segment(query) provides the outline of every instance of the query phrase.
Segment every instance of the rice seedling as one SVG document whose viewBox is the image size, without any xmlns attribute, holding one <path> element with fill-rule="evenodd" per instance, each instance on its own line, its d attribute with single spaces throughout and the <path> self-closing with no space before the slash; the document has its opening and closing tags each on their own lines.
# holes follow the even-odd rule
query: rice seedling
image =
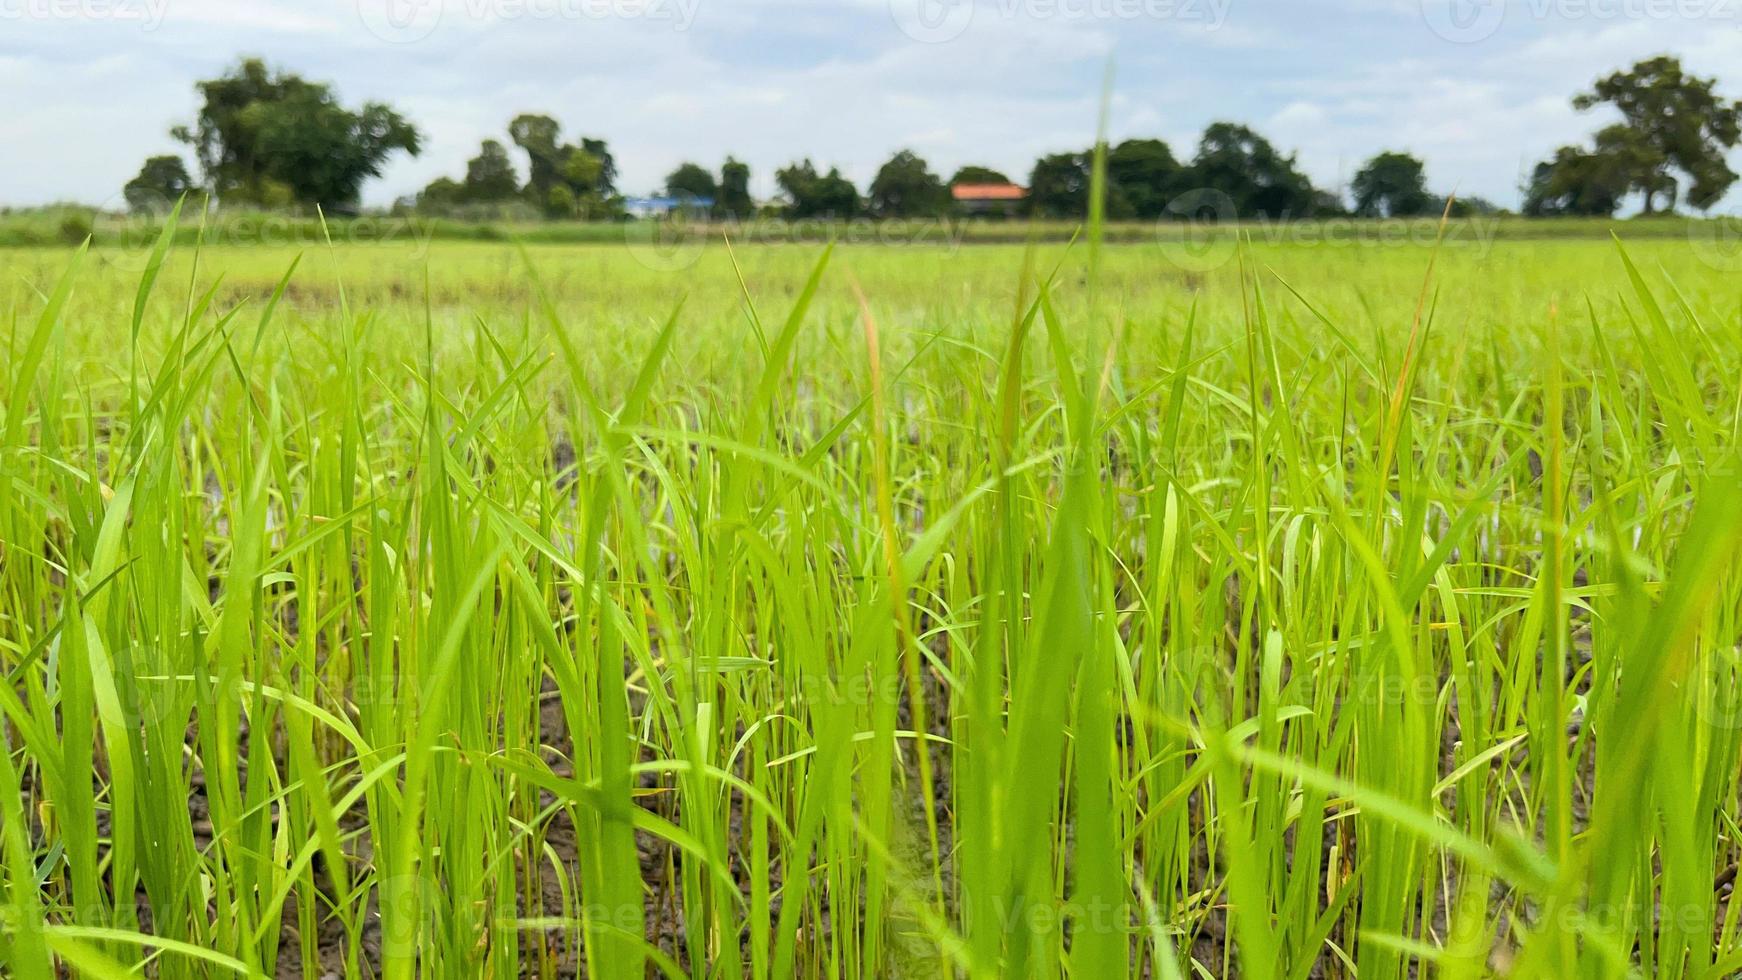
<svg viewBox="0 0 1742 980">
<path fill-rule="evenodd" d="M 14 976 L 600 976 L 1719 977 L 1742 971 L 1735 903 L 1742 643 L 1742 323 L 1733 282 L 1673 241 L 1227 242 L 1228 262 L 1180 269 L 1156 243 L 939 246 L 709 246 L 684 270 L 644 269 L 619 246 L 474 244 L 210 249 L 174 218 L 150 248 L 9 251 L 0 302 L 9 323 L 0 402 L 0 848 L 6 912 L 0 959 Z"/>
</svg>

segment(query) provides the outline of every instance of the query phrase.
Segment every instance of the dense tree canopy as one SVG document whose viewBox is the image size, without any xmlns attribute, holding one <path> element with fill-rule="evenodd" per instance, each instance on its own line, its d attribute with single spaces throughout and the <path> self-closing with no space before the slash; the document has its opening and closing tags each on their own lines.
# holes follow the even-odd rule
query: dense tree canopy
<svg viewBox="0 0 1742 980">
<path fill-rule="evenodd" d="M 469 161 L 462 190 L 464 200 L 470 203 L 494 203 L 510 200 L 518 194 L 520 189 L 517 175 L 506 148 L 497 140 L 484 140 L 478 156 Z"/>
<path fill-rule="evenodd" d="M 952 203 L 949 191 L 940 178 L 931 171 L 925 161 L 909 150 L 901 150 L 880 168 L 869 188 L 869 206 L 873 215 L 880 217 L 911 217 L 940 215 L 946 213 Z"/>
<path fill-rule="evenodd" d="M 1086 214 L 1090 176 L 1090 155 L 1081 152 L 1052 154 L 1038 158 L 1031 171 L 1029 181 L 1029 204 L 1034 214 L 1044 217 L 1080 217 Z"/>
<path fill-rule="evenodd" d="M 1414 156 L 1399 152 L 1382 152 L 1371 159 L 1355 174 L 1351 184 L 1356 214 L 1366 217 L 1418 216 L 1433 211 L 1433 199 L 1427 189 L 1424 164 Z"/>
<path fill-rule="evenodd" d="M 560 143 L 560 125 L 548 115 L 519 114 L 508 125 L 508 137 L 528 157 L 528 177 L 525 185 L 518 184 L 518 176 L 507 147 L 497 140 L 485 140 L 478 156 L 469 161 L 463 183 L 441 177 L 427 186 L 417 199 L 419 209 L 438 212 L 462 205 L 505 205 L 519 200 L 552 218 L 609 218 L 621 213 L 614 189 L 615 164 L 605 140 L 584 138 L 576 146 Z"/>
<path fill-rule="evenodd" d="M 1155 219 L 1161 215 L 1170 199 L 1185 189 L 1186 173 L 1165 142 L 1158 139 L 1129 139 L 1115 146 L 1107 153 L 1108 217 L 1115 218 Z"/>
<path fill-rule="evenodd" d="M 1644 213 L 1674 208 L 1679 198 L 1703 210 L 1718 201 L 1738 178 L 1724 157 L 1742 138 L 1742 103 L 1728 102 L 1715 94 L 1716 81 L 1686 74 L 1676 58 L 1656 56 L 1598 80 L 1590 91 L 1576 95 L 1572 104 L 1581 111 L 1607 105 L 1619 113 L 1622 120 L 1596 132 L 1591 148 L 1565 146 L 1534 168 L 1525 189 L 1525 214 L 1612 215 L 1630 194 L 1639 193 Z"/>
<path fill-rule="evenodd" d="M 139 174 L 125 185 L 123 193 L 130 209 L 135 212 L 154 213 L 170 207 L 193 188 L 193 182 L 181 157 L 173 155 L 161 155 L 146 159 Z"/>
<path fill-rule="evenodd" d="M 560 125 L 549 116 L 536 114 L 520 114 L 509 123 L 508 133 L 513 143 L 527 154 L 529 161 L 528 195 L 536 202 L 547 198 L 552 187 L 560 180 L 563 161 L 558 142 Z"/>
<path fill-rule="evenodd" d="M 1537 164 L 1525 189 L 1523 213 L 1529 216 L 1611 216 L 1618 210 L 1627 195 L 1638 164 L 1627 157 L 1634 152 L 1631 140 L 1616 127 L 1609 127 L 1598 135 L 1595 151 L 1573 146 L 1562 146 L 1551 159 Z"/>
<path fill-rule="evenodd" d="M 590 183 L 576 189 L 594 194 L 601 198 L 608 197 L 616 193 L 617 168 L 615 160 L 604 139 L 582 138 L 578 147 L 571 148 L 570 155 L 577 151 L 593 158 L 597 163 L 597 169 L 588 171 L 590 175 Z M 574 176 L 571 171 L 571 184 Z"/>
<path fill-rule="evenodd" d="M 682 164 L 667 175 L 665 182 L 665 193 L 673 198 L 712 200 L 717 197 L 718 189 L 714 176 L 710 171 L 696 164 L 687 162 Z"/>
<path fill-rule="evenodd" d="M 221 204 L 261 207 L 318 207 L 343 213 L 357 208 L 362 185 L 396 152 L 419 153 L 422 135 L 388 105 L 371 102 L 354 109 L 341 104 L 330 87 L 249 57 L 216 78 L 197 82 L 201 108 L 194 122 L 171 132 L 194 149 L 200 180 L 175 156 L 152 156 L 123 190 L 131 208 L 151 209 L 203 183 Z M 1612 215 L 1635 199 L 1647 214 L 1686 203 L 1705 210 L 1717 202 L 1738 180 L 1725 155 L 1742 141 L 1742 103 L 1721 98 L 1712 79 L 1690 75 L 1676 58 L 1660 55 L 1607 75 L 1572 100 L 1579 110 L 1609 108 L 1619 119 L 1596 131 L 1587 145 L 1564 146 L 1533 168 L 1522 192 L 1526 214 Z M 1220 216 L 1293 219 L 1351 213 L 1339 192 L 1314 187 L 1295 160 L 1248 126 L 1224 121 L 1206 127 L 1188 163 L 1157 138 L 1130 138 L 1106 149 L 1107 217 L 1145 221 L 1169 217 L 1191 191 L 1209 192 Z M 417 207 L 436 210 L 472 205 L 507 205 L 556 217 L 603 218 L 624 216 L 617 193 L 617 164 L 605 139 L 587 137 L 564 143 L 561 125 L 550 115 L 525 113 L 508 123 L 508 140 L 527 156 L 524 184 L 505 143 L 486 139 L 460 179 L 439 177 L 416 196 Z M 957 210 L 949 189 L 956 184 L 1010 184 L 1007 173 L 982 165 L 963 165 L 945 182 L 912 150 L 901 150 L 880 167 L 863 198 L 837 167 L 821 174 L 808 158 L 775 172 L 790 217 L 947 215 Z M 1406 153 L 1387 150 L 1365 162 L 1349 184 L 1354 214 L 1365 217 L 1404 217 L 1438 213 L 1448 202 L 1428 189 L 1423 161 Z M 1028 171 L 1026 209 L 1036 216 L 1066 219 L 1086 216 L 1094 153 L 1070 150 L 1041 156 Z M 756 213 L 747 164 L 728 156 L 717 174 L 687 161 L 666 176 L 662 189 L 671 196 L 714 200 L 713 215 L 743 219 Z M 1452 202 L 1454 215 L 1493 211 L 1489 202 Z M 1193 194 L 1192 212 L 1204 214 L 1205 198 Z"/>
<path fill-rule="evenodd" d="M 755 206 L 748 189 L 750 172 L 748 165 L 728 156 L 721 169 L 718 195 L 716 201 L 716 212 L 726 217 L 745 218 L 754 213 Z"/>
<path fill-rule="evenodd" d="M 1606 104 L 1619 111 L 1624 121 L 1622 129 L 1609 133 L 1605 142 L 1616 166 L 1626 169 L 1629 189 L 1642 193 L 1644 213 L 1653 213 L 1661 195 L 1668 209 L 1674 209 L 1680 187 L 1679 174 L 1687 179 L 1686 201 L 1701 209 L 1707 208 L 1720 199 L 1738 177 L 1725 161 L 1725 154 L 1742 139 L 1742 102 L 1728 102 L 1715 93 L 1716 80 L 1686 74 L 1677 58 L 1661 56 L 1636 63 L 1631 69 L 1619 71 L 1597 81 L 1591 91 L 1575 96 L 1574 106 L 1582 110 Z"/>
<path fill-rule="evenodd" d="M 1007 184 L 1011 181 L 1004 173 L 988 167 L 976 165 L 967 165 L 958 169 L 948 182 L 952 186 L 962 184 Z"/>
<path fill-rule="evenodd" d="M 845 218 L 854 216 L 859 210 L 859 197 L 852 183 L 839 172 L 838 168 L 831 168 L 827 174 L 819 174 L 811 160 L 807 159 L 776 171 L 776 181 L 788 201 L 788 215 L 794 218 L 830 217 Z"/>
<path fill-rule="evenodd" d="M 507 130 L 511 140 L 528 155 L 529 170 L 524 195 L 529 202 L 554 217 L 595 216 L 609 213 L 615 189 L 616 164 L 605 140 L 583 137 L 578 144 L 562 144 L 560 124 L 550 116 L 539 114 L 521 114 L 512 119 Z"/>
<path fill-rule="evenodd" d="M 464 185 L 458 181 L 448 177 L 440 177 L 430 182 L 416 197 L 416 205 L 419 210 L 438 213 L 450 210 L 464 203 L 466 195 Z"/>
<path fill-rule="evenodd" d="M 1163 140 L 1142 138 L 1125 140 L 1107 151 L 1107 214 L 1109 218 L 1154 220 L 1177 212 L 1170 206 L 1192 191 L 1211 191 L 1225 197 L 1237 217 L 1297 217 L 1342 211 L 1334 196 L 1314 189 L 1309 179 L 1299 171 L 1292 156 L 1282 154 L 1251 128 L 1231 123 L 1214 123 L 1205 130 L 1192 165 L 1182 165 Z M 1038 159 L 1030 175 L 1029 202 L 1032 213 L 1045 217 L 1081 217 L 1085 215 L 1094 153 L 1085 152 L 1051 154 Z M 1194 195 L 1191 213 L 1201 213 L 1203 201 Z"/>
<path fill-rule="evenodd" d="M 274 206 L 317 205 L 340 212 L 356 208 L 363 181 L 379 174 L 386 159 L 396 150 L 417 154 L 421 147 L 420 132 L 395 111 L 382 103 L 368 103 L 354 111 L 343 107 L 326 84 L 309 82 L 294 73 L 273 71 L 260 59 L 246 59 L 222 77 L 197 83 L 203 105 L 194 125 L 175 127 L 172 134 L 193 147 L 206 181 L 222 201 Z"/>
<path fill-rule="evenodd" d="M 1207 127 L 1201 137 L 1189 179 L 1194 187 L 1213 189 L 1227 195 L 1239 217 L 1298 218 L 1312 214 L 1315 202 L 1315 193 L 1310 181 L 1298 168 L 1294 156 L 1281 153 L 1269 141 L 1246 126 L 1229 122 L 1216 122 Z"/>
</svg>

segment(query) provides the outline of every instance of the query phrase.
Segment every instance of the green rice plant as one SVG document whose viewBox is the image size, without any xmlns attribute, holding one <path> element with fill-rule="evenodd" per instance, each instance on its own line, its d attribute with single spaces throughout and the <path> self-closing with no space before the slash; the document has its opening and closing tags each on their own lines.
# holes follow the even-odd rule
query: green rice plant
<svg viewBox="0 0 1742 980">
<path fill-rule="evenodd" d="M 1448 223 L 1429 241 L 1278 240 L 1244 227 L 1222 263 L 1181 264 L 1167 234 L 1144 243 L 1094 217 L 1077 240 L 1044 228 L 1027 244 L 706 244 L 686 269 L 649 268 L 612 243 L 238 246 L 178 213 L 134 246 L 12 248 L 0 254 L 6 352 L 0 376 L 0 972 L 15 976 L 562 977 L 1713 977 L 1742 973 L 1738 776 L 1742 750 L 1742 318 L 1727 270 L 1691 261 L 1686 239 L 1469 241 Z"/>
</svg>

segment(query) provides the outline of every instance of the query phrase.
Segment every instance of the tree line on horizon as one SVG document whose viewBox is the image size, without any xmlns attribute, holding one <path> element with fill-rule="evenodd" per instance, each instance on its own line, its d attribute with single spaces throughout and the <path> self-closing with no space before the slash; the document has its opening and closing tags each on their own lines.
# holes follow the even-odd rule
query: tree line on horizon
<svg viewBox="0 0 1742 980">
<path fill-rule="evenodd" d="M 415 156 L 422 150 L 422 133 L 394 108 L 375 101 L 350 110 L 328 86 L 246 57 L 219 78 L 197 82 L 202 105 L 195 123 L 173 127 L 172 136 L 191 147 L 201 176 L 196 181 L 179 155 L 152 156 L 123 191 L 131 209 L 148 211 L 202 189 L 226 206 L 355 213 L 363 184 L 397 151 Z M 1577 110 L 1611 107 L 1622 119 L 1595 132 L 1588 146 L 1564 146 L 1533 168 L 1522 190 L 1525 216 L 1612 216 L 1633 198 L 1647 215 L 1685 203 L 1703 210 L 1720 200 L 1737 178 L 1724 155 L 1742 139 L 1742 102 L 1727 101 L 1716 93 L 1716 80 L 1687 74 L 1675 57 L 1658 56 L 1606 76 L 1572 99 Z M 1205 128 L 1190 159 L 1179 159 L 1162 139 L 1132 138 L 1106 149 L 1107 218 L 1116 220 L 1426 216 L 1441 213 L 1447 197 L 1429 191 L 1422 160 L 1404 151 L 1379 152 L 1352 176 L 1348 194 L 1314 187 L 1295 160 L 1247 125 L 1217 121 Z M 1026 195 L 1007 215 L 1076 218 L 1086 213 L 1094 154 L 1092 149 L 1044 155 L 1019 180 L 988 166 L 964 166 L 946 180 L 912 150 L 900 150 L 881 166 L 863 194 L 836 166 L 822 172 L 808 157 L 775 171 L 779 201 L 759 206 L 749 194 L 750 166 L 729 156 L 717 171 L 686 161 L 665 177 L 663 192 L 714 218 L 936 218 L 960 213 L 950 188 L 960 184 L 1025 184 Z M 460 178 L 441 177 L 395 205 L 396 210 L 457 217 L 520 216 L 560 220 L 615 220 L 627 215 L 608 141 L 588 136 L 566 143 L 554 117 L 526 112 L 509 121 L 506 136 L 526 160 L 524 180 L 507 143 L 486 138 Z M 1476 198 L 1455 203 L 1456 213 L 1496 212 L 1493 204 Z"/>
<path fill-rule="evenodd" d="M 1236 214 L 1272 217 L 1341 215 L 1398 216 L 1437 213 L 1445 199 L 1428 193 L 1423 162 L 1404 153 L 1386 152 L 1375 157 L 1355 175 L 1353 213 L 1337 195 L 1315 188 L 1293 159 L 1247 126 L 1220 121 L 1207 128 L 1192 159 L 1180 162 L 1160 139 L 1130 139 L 1107 150 L 1108 212 L 1110 219 L 1157 219 L 1193 189 L 1210 187 L 1224 194 L 1224 209 Z M 1026 194 L 1015 213 L 1054 218 L 1080 216 L 1086 211 L 1094 149 L 1045 155 L 1015 181 L 1004 172 L 978 164 L 962 167 L 946 180 L 917 154 L 904 148 L 882 165 L 863 194 L 837 167 L 823 171 L 808 157 L 775 171 L 779 202 L 758 206 L 749 193 L 750 166 L 729 156 L 717 173 L 695 162 L 683 162 L 666 176 L 660 191 L 692 213 L 718 218 L 939 218 L 958 213 L 952 188 L 961 185 L 1013 185 L 1026 176 Z M 603 141 L 586 139 L 574 147 L 559 144 L 555 122 L 546 117 L 519 116 L 508 126 L 513 144 L 525 152 L 530 174 L 522 183 L 506 145 L 486 139 L 460 179 L 438 178 L 401 207 L 441 215 L 487 215 L 518 205 L 550 218 L 621 218 L 622 202 L 609 178 L 600 178 L 594 159 L 611 159 Z M 529 120 L 536 120 L 539 139 L 523 138 Z"/>
</svg>

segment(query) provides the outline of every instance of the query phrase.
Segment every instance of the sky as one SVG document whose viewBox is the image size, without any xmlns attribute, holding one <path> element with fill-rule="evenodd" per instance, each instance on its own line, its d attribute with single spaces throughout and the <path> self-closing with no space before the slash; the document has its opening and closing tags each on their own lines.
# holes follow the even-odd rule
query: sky
<svg viewBox="0 0 1742 980">
<path fill-rule="evenodd" d="M 364 190 L 365 204 L 384 205 L 442 175 L 459 176 L 483 138 L 506 139 L 506 122 L 520 112 L 545 112 L 561 122 L 565 139 L 605 137 L 618 162 L 621 191 L 652 193 L 676 164 L 691 159 L 714 169 L 728 153 L 752 165 L 752 192 L 771 196 L 774 170 L 800 157 L 839 167 L 863 189 L 893 151 L 912 148 L 944 176 L 965 163 L 991 165 L 1022 181 L 1036 156 L 1092 144 L 1105 66 L 1113 62 L 1110 138 L 1159 137 L 1187 159 L 1205 123 L 1225 118 L 1249 124 L 1291 153 L 1320 187 L 1340 188 L 1374 152 L 1401 149 L 1426 160 L 1430 187 L 1517 206 L 1521 176 L 1557 146 L 1583 140 L 1609 117 L 1572 109 L 1570 98 L 1600 75 L 1658 53 L 1671 53 L 1733 98 L 1742 98 L 1742 0 L 299 0 L 0 0 L 0 204 L 112 203 L 147 155 L 185 151 L 168 132 L 197 113 L 194 85 L 250 54 L 333 85 L 346 104 L 383 100 L 402 110 L 426 135 L 420 157 L 396 156 Z M 1742 209 L 1742 191 L 1733 191 L 1718 211 Z"/>
</svg>

